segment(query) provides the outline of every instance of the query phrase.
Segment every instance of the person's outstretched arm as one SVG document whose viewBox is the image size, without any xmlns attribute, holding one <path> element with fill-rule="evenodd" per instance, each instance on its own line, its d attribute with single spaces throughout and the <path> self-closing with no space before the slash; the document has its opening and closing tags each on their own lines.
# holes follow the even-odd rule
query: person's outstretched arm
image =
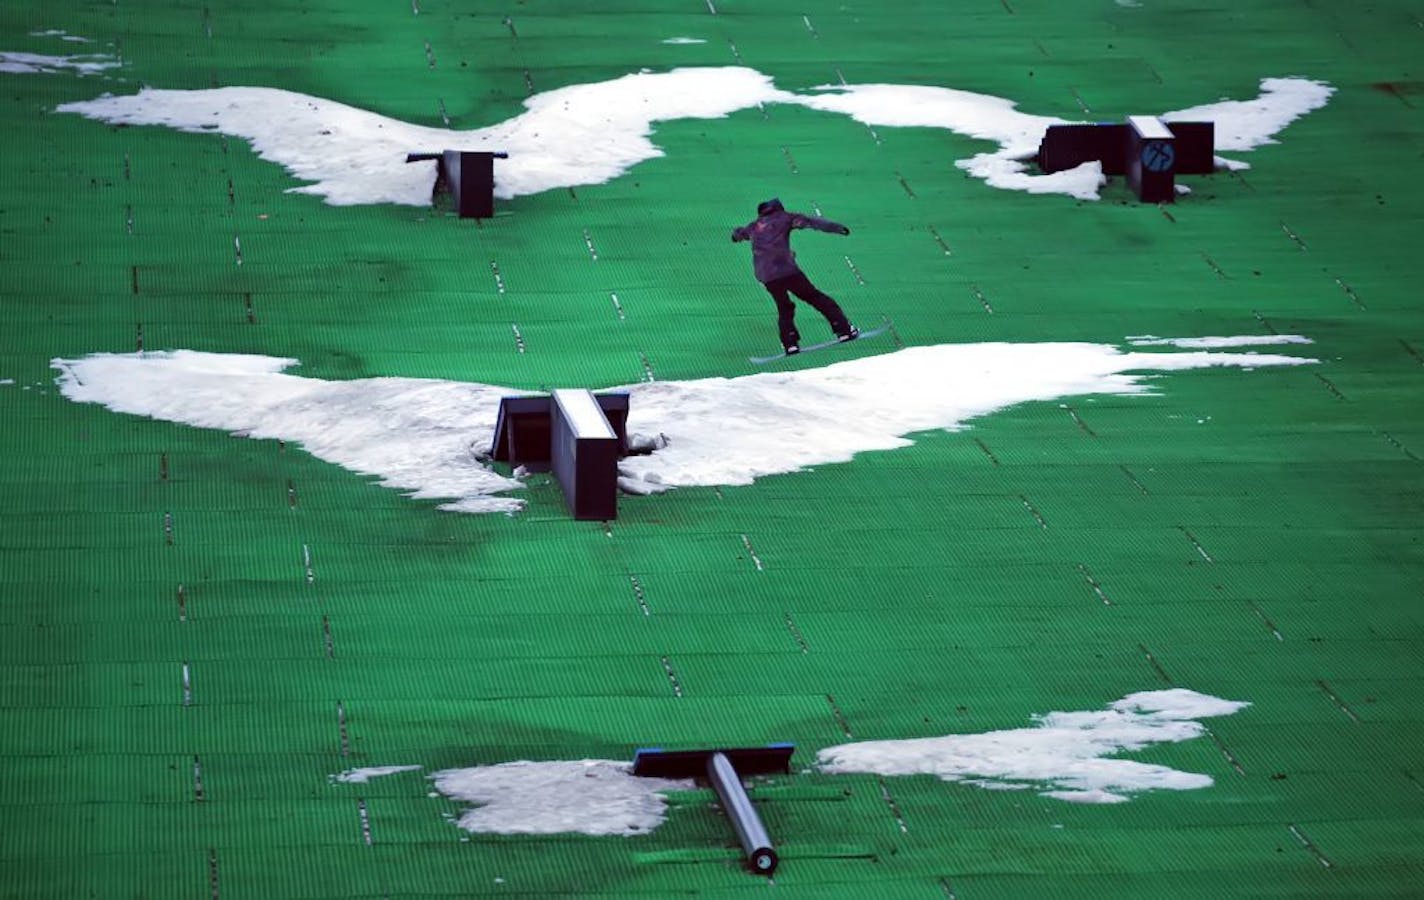
<svg viewBox="0 0 1424 900">
<path fill-rule="evenodd" d="M 731 240 L 734 242 L 747 241 L 750 237 L 749 226 L 739 226 L 732 231 Z"/>
<path fill-rule="evenodd" d="M 846 226 L 828 219 L 796 213 L 791 215 L 791 228 L 809 228 L 825 232 L 846 235 L 850 234 L 850 229 Z"/>
</svg>

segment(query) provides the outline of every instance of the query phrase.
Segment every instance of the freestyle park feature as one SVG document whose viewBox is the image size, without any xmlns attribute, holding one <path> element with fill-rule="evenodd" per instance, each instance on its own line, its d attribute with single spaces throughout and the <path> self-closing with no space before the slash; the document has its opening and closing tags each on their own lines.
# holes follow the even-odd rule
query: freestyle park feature
<svg viewBox="0 0 1424 900">
<path fill-rule="evenodd" d="M 652 748 L 637 751 L 632 768 L 634 776 L 673 779 L 702 778 L 709 782 L 718 796 L 744 850 L 748 867 L 756 874 L 773 875 L 778 863 L 778 858 L 767 832 L 742 783 L 742 776 L 789 772 L 794 744 L 772 744 L 765 747 L 675 751 Z"/>
<path fill-rule="evenodd" d="M 1122 805 L 1147 792 L 1204 790 L 1216 783 L 1211 775 L 1126 757 L 1153 747 L 1195 740 L 1209 733 L 1202 719 L 1235 715 L 1253 705 L 1178 688 L 1131 693 L 1099 709 L 1062 710 L 1032 715 L 1028 727 L 895 739 L 865 740 L 821 748 L 808 772 L 838 778 L 931 776 L 944 783 L 991 791 L 1029 791 L 1058 802 L 1085 806 Z M 698 781 L 713 787 L 729 816 L 751 871 L 767 874 L 779 864 L 775 848 L 741 782 L 743 777 L 788 772 L 794 748 L 790 744 L 684 750 L 637 750 L 633 765 L 612 760 L 521 760 L 438 771 L 429 776 L 441 795 L 470 805 L 454 823 L 471 834 L 578 834 L 631 837 L 648 834 L 665 824 L 669 795 L 697 790 Z M 332 784 L 358 784 L 423 768 L 407 764 L 358 767 L 329 776 Z M 787 844 L 798 843 L 800 835 L 785 835 Z M 837 791 L 855 791 L 851 783 Z"/>
<path fill-rule="evenodd" d="M 436 161 L 437 172 L 431 199 L 437 203 L 441 196 L 447 194 L 452 196 L 459 218 L 491 218 L 494 214 L 494 159 L 508 159 L 508 153 L 500 152 L 446 150 L 440 153 L 418 152 L 407 153 L 406 163 Z"/>
<path fill-rule="evenodd" d="M 630 400 L 627 393 L 608 393 L 597 395 L 585 390 L 562 389 L 542 397 L 504 397 L 500 402 L 489 458 L 531 471 L 553 471 L 564 493 L 572 515 L 580 520 L 609 520 L 616 517 L 617 461 L 628 453 L 627 420 Z"/>
<path fill-rule="evenodd" d="M 497 177 L 493 196 L 506 199 L 557 189 L 605 183 L 666 152 L 651 141 L 655 123 L 683 119 L 719 119 L 760 104 L 789 104 L 846 116 L 872 127 L 938 128 L 997 144 L 999 149 L 956 160 L 956 167 L 996 188 L 1096 200 L 1104 180 L 1102 167 L 1091 158 L 1068 170 L 1034 175 L 1030 167 L 1047 128 L 1070 120 L 1020 112 L 1013 100 L 945 87 L 895 84 L 824 85 L 801 94 L 778 90 L 769 76 L 746 67 L 700 67 L 641 73 L 544 92 L 526 99 L 521 115 L 481 129 L 458 131 L 415 125 L 325 99 L 274 88 L 232 87 L 190 91 L 143 88 L 137 93 L 62 104 L 55 109 L 113 124 L 161 126 L 196 133 L 219 132 L 248 140 L 260 157 L 278 164 L 308 185 L 290 190 L 322 196 L 331 205 L 383 203 L 428 206 L 437 174 L 435 166 L 407 166 L 410 148 L 433 145 L 470 151 L 499 147 L 510 156 Z M 1158 115 L 1164 121 L 1213 121 L 1216 150 L 1245 153 L 1270 142 L 1296 119 L 1326 105 L 1335 88 L 1310 78 L 1263 78 L 1256 99 L 1220 101 Z M 1217 156 L 1216 168 L 1249 168 L 1246 162 Z M 590 121 L 599 121 L 598 140 L 586 140 Z"/>
<path fill-rule="evenodd" d="M 1177 192 L 1175 174 L 1209 174 L 1214 171 L 1214 124 L 1210 122 L 1165 122 L 1153 116 L 1129 116 L 1125 123 L 1050 125 L 1038 149 L 1037 166 L 1046 174 L 1071 170 L 1087 163 L 1097 163 L 1105 176 L 1126 175 L 1129 186 L 1142 201 L 1154 203 L 1172 202 Z"/>
<path fill-rule="evenodd" d="M 1112 345 L 1075 342 L 952 344 L 910 347 L 812 369 L 679 381 L 640 382 L 615 389 L 630 398 L 625 428 L 630 449 L 654 448 L 654 453 L 630 453 L 618 463 L 618 485 L 627 494 L 654 494 L 674 488 L 748 485 L 760 478 L 853 459 L 858 453 L 910 446 L 915 432 L 967 428 L 972 421 L 1017 404 L 1095 394 L 1145 396 L 1170 389 L 1169 382 L 1154 381 L 1152 373 L 1230 367 L 1249 373 L 1269 368 L 1321 365 L 1314 357 L 1257 351 L 1261 347 L 1309 345 L 1301 335 L 1227 336 L 1161 339 L 1124 350 Z M 278 439 L 301 445 L 308 453 L 421 499 L 437 499 L 445 510 L 473 513 L 518 511 L 524 503 L 507 495 L 524 484 L 487 467 L 501 401 L 513 392 L 510 388 L 473 382 L 391 377 L 330 381 L 291 374 L 297 359 L 181 350 L 52 359 L 61 394 L 74 402 L 99 404 L 115 412 L 219 429 L 253 439 Z M 542 453 L 517 435 L 518 452 Z"/>
</svg>

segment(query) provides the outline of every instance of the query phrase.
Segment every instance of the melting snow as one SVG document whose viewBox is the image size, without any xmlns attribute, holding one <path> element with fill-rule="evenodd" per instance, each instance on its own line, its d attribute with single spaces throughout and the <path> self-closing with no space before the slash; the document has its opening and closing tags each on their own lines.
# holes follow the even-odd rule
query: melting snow
<svg viewBox="0 0 1424 900">
<path fill-rule="evenodd" d="M 421 766 L 415 765 L 401 765 L 397 766 L 367 767 L 350 769 L 330 777 L 333 782 L 352 783 L 366 783 L 373 778 L 386 776 L 403 772 L 420 770 Z"/>
<path fill-rule="evenodd" d="M 69 34 L 63 30 L 53 29 L 37 31 L 30 32 L 30 36 L 47 37 L 57 37 L 61 40 L 66 42 L 83 43 L 94 43 L 91 39 Z"/>
<path fill-rule="evenodd" d="M 83 75 L 95 74 L 109 69 L 118 68 L 121 64 L 117 61 L 101 55 L 56 56 L 19 52 L 0 52 L 0 73 L 23 74 L 51 74 L 64 71 L 73 71 Z"/>
<path fill-rule="evenodd" d="M 1314 343 L 1308 338 L 1297 335 L 1266 335 L 1215 337 L 1163 338 L 1147 335 L 1146 336 L 1130 337 L 1127 341 L 1134 346 L 1168 346 L 1187 349 L 1215 349 L 1288 344 L 1307 344 Z"/>
<path fill-rule="evenodd" d="M 1261 94 L 1252 101 L 1225 100 L 1162 114 L 1163 121 L 1210 121 L 1214 123 L 1214 141 L 1216 150 L 1248 151 L 1262 145 L 1276 143 L 1275 136 L 1300 117 L 1325 106 L 1335 89 L 1325 82 L 1299 77 L 1293 78 L 1265 78 L 1260 83 Z"/>
<path fill-rule="evenodd" d="M 603 760 L 537 762 L 521 761 L 489 766 L 440 771 L 431 776 L 438 791 L 452 798 L 476 805 L 459 816 L 458 826 L 470 832 L 541 834 L 577 832 L 593 835 L 632 835 L 647 832 L 663 822 L 666 808 L 665 792 L 695 789 L 695 782 L 633 776 L 629 764 Z"/>
<path fill-rule="evenodd" d="M 1211 786 L 1211 777 L 1110 756 L 1162 743 L 1190 740 L 1205 732 L 1199 718 L 1231 715 L 1250 704 L 1179 689 L 1134 693 L 1099 711 L 1046 713 L 1030 728 L 934 738 L 861 742 L 826 748 L 818 754 L 819 769 L 830 774 L 867 773 L 888 776 L 927 774 L 992 790 L 1038 789 L 1043 796 L 1078 803 L 1122 803 L 1133 793 L 1159 789 L 1190 790 Z M 473 805 L 459 816 L 457 825 L 470 832 L 541 834 L 577 832 L 593 835 L 630 835 L 648 832 L 665 820 L 667 792 L 695 790 L 695 781 L 634 777 L 628 764 L 604 760 L 521 762 L 439 771 L 430 777 L 441 794 Z"/>
<path fill-rule="evenodd" d="M 749 484 L 757 478 L 850 459 L 857 453 L 910 446 L 909 433 L 962 427 L 965 422 L 1015 404 L 1090 394 L 1147 394 L 1146 373 L 1213 367 L 1297 366 L 1317 362 L 1309 358 L 1248 352 L 1123 352 L 1110 345 L 1083 343 L 989 343 L 914 347 L 810 370 L 630 385 L 629 434 L 659 435 L 660 450 L 620 462 L 620 485 L 630 492 L 647 493 L 675 487 Z M 293 359 L 179 350 L 53 359 L 61 392 L 72 401 L 98 403 L 114 411 L 232 432 L 241 436 L 298 443 L 315 456 L 419 497 L 449 501 L 441 508 L 466 512 L 514 511 L 520 500 L 498 495 L 522 485 L 484 466 L 481 457 L 491 446 L 500 397 L 522 392 L 494 385 L 391 377 L 329 382 L 285 373 L 299 363 Z"/>
<path fill-rule="evenodd" d="M 605 81 L 569 86 L 531 96 L 520 116 L 483 128 L 460 132 L 409 124 L 336 102 L 273 88 L 235 87 L 190 91 L 143 88 L 139 93 L 64 104 L 57 109 L 111 123 L 165 126 L 185 131 L 216 131 L 250 140 L 256 152 L 310 184 L 293 190 L 319 195 L 334 205 L 373 203 L 428 204 L 435 177 L 435 163 L 405 164 L 407 152 L 451 149 L 504 151 L 511 154 L 495 166 L 497 197 L 509 198 L 560 188 L 603 183 L 664 152 L 650 140 L 655 123 L 679 119 L 716 119 L 763 104 L 793 104 L 846 115 L 871 126 L 940 128 L 998 145 L 998 149 L 956 161 L 957 166 L 995 187 L 1095 199 L 1104 178 L 1097 162 L 1049 175 L 1032 175 L 1028 165 L 1047 126 L 1067 120 L 1019 112 L 1012 100 L 945 87 L 893 84 L 823 85 L 804 95 L 780 90 L 767 75 L 746 67 L 687 67 L 659 73 L 644 71 Z M 1166 114 L 1167 119 L 1215 119 L 1218 150 L 1243 151 L 1274 140 L 1274 135 L 1302 115 L 1325 104 L 1334 89 L 1324 83 L 1302 78 L 1267 78 L 1255 100 L 1221 102 Z M 1220 165 L 1246 165 L 1221 159 Z"/>
<path fill-rule="evenodd" d="M 1190 740 L 1203 734 L 1204 726 L 1195 719 L 1230 715 L 1250 704 L 1224 700 L 1188 690 L 1176 689 L 1130 694 L 1101 711 L 1047 713 L 1036 717 L 1032 727 L 994 732 L 901 740 L 865 741 L 826 748 L 817 755 L 820 768 L 828 773 L 867 773 L 888 776 L 929 775 L 991 789 L 1024 789 L 1037 786 L 1043 796 L 1078 803 L 1120 803 L 1129 800 L 1129 794 L 1151 790 L 1191 790 L 1211 786 L 1212 777 L 1113 757 L 1117 753 L 1139 750 L 1154 744 Z"/>
<path fill-rule="evenodd" d="M 431 380 L 384 378 L 329 382 L 283 374 L 297 360 L 258 356 L 179 351 L 120 355 L 102 354 L 75 361 L 56 361 L 67 396 L 75 400 L 101 403 L 117 411 L 234 432 L 253 438 L 281 439 L 302 444 L 312 455 L 356 472 L 377 475 L 383 485 L 409 491 L 414 498 L 456 498 L 447 508 L 472 512 L 511 511 L 522 505 L 517 500 L 491 495 L 521 486 L 480 464 L 471 448 L 490 446 L 499 398 L 511 392 L 494 386 Z"/>
</svg>

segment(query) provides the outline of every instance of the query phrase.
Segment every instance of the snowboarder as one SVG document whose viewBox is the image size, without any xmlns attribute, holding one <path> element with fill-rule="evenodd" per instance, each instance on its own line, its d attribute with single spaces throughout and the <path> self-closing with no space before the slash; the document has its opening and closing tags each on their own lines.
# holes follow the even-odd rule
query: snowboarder
<svg viewBox="0 0 1424 900">
<path fill-rule="evenodd" d="M 809 228 L 848 236 L 850 228 L 823 218 L 786 211 L 779 199 L 773 198 L 758 204 L 756 221 L 732 230 L 732 242 L 751 241 L 755 276 L 772 296 L 777 308 L 780 339 L 787 355 L 798 354 L 800 337 L 794 322 L 795 307 L 788 294 L 793 294 L 823 315 L 840 341 L 850 341 L 859 335 L 859 330 L 851 323 L 835 300 L 815 287 L 795 262 L 795 255 L 790 246 L 790 232 L 794 229 Z"/>
</svg>

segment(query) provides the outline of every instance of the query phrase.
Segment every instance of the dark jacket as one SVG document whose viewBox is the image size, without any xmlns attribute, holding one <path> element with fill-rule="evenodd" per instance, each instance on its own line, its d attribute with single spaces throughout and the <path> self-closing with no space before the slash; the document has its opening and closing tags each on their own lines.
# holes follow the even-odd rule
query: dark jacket
<svg viewBox="0 0 1424 900">
<path fill-rule="evenodd" d="M 810 228 L 830 233 L 849 234 L 849 229 L 845 226 L 827 219 L 786 211 L 778 199 L 773 198 L 758 205 L 758 218 L 747 225 L 733 229 L 732 242 L 751 240 L 755 278 L 764 284 L 774 280 L 797 274 L 801 271 L 795 261 L 795 256 L 790 247 L 790 233 L 793 229 Z"/>
</svg>

